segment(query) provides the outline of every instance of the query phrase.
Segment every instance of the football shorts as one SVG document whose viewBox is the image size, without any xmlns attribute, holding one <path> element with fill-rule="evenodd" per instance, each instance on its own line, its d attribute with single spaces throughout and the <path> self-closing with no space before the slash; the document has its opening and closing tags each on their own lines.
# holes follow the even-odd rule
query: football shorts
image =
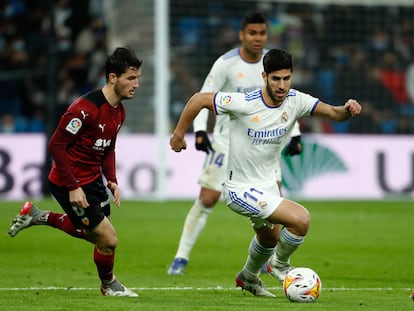
<svg viewBox="0 0 414 311">
<path fill-rule="evenodd" d="M 279 195 L 279 190 L 276 184 L 269 188 L 256 187 L 253 185 L 247 185 L 234 188 L 230 188 L 225 184 L 223 184 L 223 194 L 226 204 L 235 212 L 243 216 L 249 217 L 254 228 L 258 228 L 266 226 L 273 228 L 273 224 L 266 220 L 278 207 L 284 199 Z"/>
<path fill-rule="evenodd" d="M 202 187 L 215 190 L 221 193 L 223 189 L 222 186 L 223 182 L 226 180 L 227 168 L 227 161 L 228 147 L 212 142 L 213 150 L 206 155 L 201 173 L 199 179 L 199 183 Z"/>
</svg>

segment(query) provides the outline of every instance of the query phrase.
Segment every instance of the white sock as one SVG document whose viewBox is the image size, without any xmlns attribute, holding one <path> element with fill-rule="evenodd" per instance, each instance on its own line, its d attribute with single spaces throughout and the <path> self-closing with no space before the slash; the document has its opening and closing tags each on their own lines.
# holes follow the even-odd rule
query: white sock
<svg viewBox="0 0 414 311">
<path fill-rule="evenodd" d="M 204 228 L 206 224 L 209 215 L 213 208 L 207 208 L 198 200 L 196 200 L 187 215 L 185 220 L 183 229 L 180 240 L 179 245 L 175 258 L 183 258 L 187 260 L 189 259 L 190 253 L 200 233 Z"/>
<path fill-rule="evenodd" d="M 262 267 L 267 261 L 271 255 L 275 252 L 275 248 L 268 248 L 264 247 L 260 244 L 255 236 L 254 236 L 249 246 L 249 254 L 246 261 L 242 271 L 243 275 L 245 276 L 247 280 L 254 280 L 258 278 Z"/>
<path fill-rule="evenodd" d="M 290 257 L 295 251 L 304 241 L 304 236 L 299 236 L 294 234 L 289 231 L 284 227 L 280 233 L 280 238 L 276 246 L 276 250 L 270 261 L 271 266 L 275 266 L 289 264 L 290 260 Z"/>
</svg>

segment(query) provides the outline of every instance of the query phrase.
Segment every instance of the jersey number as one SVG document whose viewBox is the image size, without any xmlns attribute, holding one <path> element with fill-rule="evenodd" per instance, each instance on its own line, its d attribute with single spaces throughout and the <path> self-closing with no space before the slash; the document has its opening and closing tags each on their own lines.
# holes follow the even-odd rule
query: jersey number
<svg viewBox="0 0 414 311">
<path fill-rule="evenodd" d="M 255 197 L 254 193 L 261 195 L 263 195 L 263 192 L 260 191 L 253 188 L 250 188 L 250 191 L 245 191 L 243 195 L 246 200 L 249 199 L 254 200 L 252 201 L 257 202 L 258 200 L 256 196 Z"/>
<path fill-rule="evenodd" d="M 72 209 L 77 216 L 79 217 L 84 215 L 85 213 L 85 212 L 84 208 L 78 207 L 76 206 L 72 206 Z"/>
<path fill-rule="evenodd" d="M 211 154 L 210 159 L 208 164 L 211 165 L 218 165 L 216 166 L 221 167 L 223 165 L 224 161 L 224 157 L 225 157 L 224 153 L 218 153 L 217 156 L 214 150 L 211 151 Z"/>
</svg>

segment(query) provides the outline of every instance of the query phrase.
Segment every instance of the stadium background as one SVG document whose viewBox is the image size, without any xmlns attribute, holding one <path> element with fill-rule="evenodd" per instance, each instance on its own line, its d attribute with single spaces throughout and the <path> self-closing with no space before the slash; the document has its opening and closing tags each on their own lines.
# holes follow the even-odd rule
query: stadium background
<svg viewBox="0 0 414 311">
<path fill-rule="evenodd" d="M 410 77 L 413 33 L 414 5 L 412 0 L 319 0 L 303 2 L 237 1 L 170 1 L 170 10 L 159 9 L 167 1 L 155 0 L 83 0 L 61 1 L 0 0 L 0 123 L 5 124 L 0 135 L 0 225 L 2 231 L 0 276 L 0 310 L 197 310 L 358 310 L 412 310 L 412 301 L 408 297 L 413 290 L 412 201 L 414 182 L 414 149 L 411 130 L 406 134 L 392 133 L 399 116 L 412 129 L 412 91 L 406 87 L 408 103 L 393 103 L 388 134 L 368 125 L 386 119 L 380 108 L 387 103 L 380 94 L 387 88 L 367 86 L 366 76 L 373 63 L 382 68 L 384 61 L 374 62 L 376 53 L 367 50 L 371 42 L 376 49 L 390 49 L 399 55 L 395 86 L 404 87 L 402 80 Z M 349 124 L 339 128 L 317 122 L 304 124 L 304 156 L 291 158 L 300 163 L 286 162 L 285 179 L 292 173 L 300 178 L 285 186 L 285 190 L 296 189 L 305 181 L 308 186 L 318 181 L 308 176 L 317 173 L 326 183 L 312 189 L 321 191 L 325 200 L 336 191 L 335 201 L 303 201 L 312 214 L 311 230 L 305 243 L 293 258 L 292 264 L 312 267 L 322 278 L 324 290 L 321 297 L 315 305 L 289 303 L 272 277 L 263 275 L 264 282 L 277 298 L 260 300 L 234 287 L 234 277 L 243 262 L 251 232 L 244 217 L 238 217 L 220 201 L 195 248 L 185 276 L 173 279 L 166 272 L 175 252 L 185 216 L 198 191 L 196 180 L 204 155 L 191 149 L 177 155 L 168 150 L 168 132 L 188 95 L 199 87 L 206 71 L 218 53 L 235 44 L 239 20 L 246 11 L 257 7 L 264 8 L 272 20 L 277 45 L 286 44 L 296 55 L 294 82 L 328 100 L 334 95 L 339 105 L 338 90 L 359 97 L 364 95 L 365 121 L 358 124 L 359 132 L 351 133 Z M 141 295 L 138 299 L 102 299 L 88 244 L 41 226 L 33 227 L 12 240 L 5 234 L 25 197 L 41 196 L 41 174 L 45 157 L 45 140 L 56 119 L 75 96 L 102 83 L 100 65 L 106 54 L 119 44 L 130 44 L 144 60 L 144 75 L 135 99 L 127 104 L 127 127 L 120 136 L 118 151 L 120 180 L 123 197 L 122 208 L 113 210 L 113 222 L 121 239 L 117 251 L 116 276 Z M 141 202 L 124 199 L 174 197 L 177 193 L 169 188 L 171 184 L 185 190 L 191 201 Z M 159 28 L 165 21 L 169 25 L 168 50 L 161 53 L 156 48 Z M 162 156 L 168 156 L 168 177 L 183 177 L 170 179 L 162 193 Z M 43 210 L 61 211 L 52 199 L 36 201 Z M 370 196 L 380 200 L 338 201 L 338 191 L 348 199 Z M 52 38 L 49 18 L 53 9 L 56 19 Z M 374 41 L 370 40 L 375 29 L 386 31 Z M 394 196 L 411 199 L 406 201 L 382 200 Z M 147 180 L 130 176 L 142 171 Z M 153 18 L 167 12 L 167 20 Z M 158 110 L 170 104 L 167 114 Z M 167 128 L 159 127 L 166 117 Z M 376 99 L 367 106 L 369 96 Z M 155 87 L 159 84 L 167 84 L 164 89 Z M 159 94 L 166 102 L 158 102 Z M 301 48 L 301 43 L 313 44 Z M 163 63 L 170 60 L 170 68 Z"/>
<path fill-rule="evenodd" d="M 156 160 L 144 174 L 151 174 L 150 178 L 141 178 L 141 185 L 132 189 L 128 196 L 133 198 L 150 197 L 161 198 L 173 196 L 166 180 L 171 174 L 167 161 L 168 150 L 167 138 L 189 96 L 198 90 L 211 65 L 219 55 L 238 44 L 238 31 L 242 17 L 250 10 L 260 10 L 269 18 L 269 47 L 284 47 L 294 54 L 294 87 L 311 93 L 330 103 L 341 105 L 346 98 L 356 98 L 363 104 L 364 112 L 361 117 L 339 124 L 308 118 L 301 119 L 301 125 L 306 144 L 313 146 L 313 142 L 327 135 L 341 141 L 351 137 L 351 143 L 343 144 L 343 150 L 358 148 L 355 154 L 358 160 L 365 151 L 373 149 L 369 142 L 376 141 L 376 157 L 381 158 L 382 147 L 396 152 L 402 158 L 390 157 L 400 166 L 389 169 L 392 180 L 402 180 L 401 184 L 381 187 L 387 195 L 413 195 L 414 163 L 409 163 L 414 153 L 411 135 L 414 131 L 414 5 L 408 0 L 389 1 L 321 1 L 217 1 L 183 0 L 157 1 L 107 0 L 71 1 L 67 0 L 36 2 L 25 0 L 1 1 L 0 47 L 0 153 L 2 160 L 0 179 L 0 194 L 5 200 L 44 193 L 39 176 L 29 178 L 37 180 L 28 185 L 21 172 L 33 163 L 25 162 L 12 168 L 13 163 L 19 162 L 28 144 L 26 140 L 40 139 L 30 152 L 31 159 L 38 157 L 35 167 L 42 167 L 50 162 L 45 153 L 44 140 L 55 127 L 57 119 L 76 96 L 103 84 L 102 63 L 109 52 L 118 45 L 130 45 L 144 61 L 143 76 L 140 88 L 134 99 L 125 105 L 129 115 L 121 136 L 139 139 L 126 144 L 127 156 L 138 158 L 145 152 Z M 202 155 L 189 151 L 186 159 L 192 158 L 193 163 L 181 168 L 180 175 L 198 173 Z M 327 168 L 321 164 L 315 166 L 321 172 L 342 170 L 345 155 L 335 153 L 333 159 L 340 158 L 333 167 Z M 194 195 L 196 190 L 196 175 L 180 185 Z M 381 175 L 380 170 L 375 167 L 368 174 Z M 292 189 L 293 180 L 284 183 L 288 191 Z M 337 176 L 333 174 L 327 182 L 334 184 Z M 22 134 L 26 138 L 17 145 L 16 134 L 21 140 Z M 303 166 L 293 163 L 286 163 L 285 167 Z M 143 143 L 140 139 L 149 137 L 151 142 Z M 362 175 L 360 179 L 371 181 L 370 177 Z M 312 160 L 299 156 L 297 161 Z M 307 177 L 297 173 L 298 179 Z M 309 141 L 305 137 L 317 137 Z M 136 177 L 125 176 L 130 180 Z"/>
</svg>

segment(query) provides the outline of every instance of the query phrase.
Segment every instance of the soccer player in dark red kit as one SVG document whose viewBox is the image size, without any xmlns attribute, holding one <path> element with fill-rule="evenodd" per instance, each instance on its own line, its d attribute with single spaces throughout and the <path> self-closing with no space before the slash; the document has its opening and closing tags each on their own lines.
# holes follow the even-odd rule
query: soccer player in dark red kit
<svg viewBox="0 0 414 311">
<path fill-rule="evenodd" d="M 120 208 L 120 192 L 117 181 L 115 159 L 115 146 L 117 135 L 125 119 L 125 111 L 122 103 L 123 99 L 131 99 L 139 85 L 141 73 L 142 61 L 136 57 L 135 52 L 128 47 L 119 47 L 108 57 L 105 64 L 106 84 L 100 89 L 85 94 L 74 101 L 61 118 L 57 127 L 48 144 L 48 148 L 54 160 L 49 176 L 51 193 L 63 209 L 65 214 L 39 210 L 32 202 L 26 202 L 12 223 L 8 234 L 13 237 L 20 231 L 33 225 L 48 225 L 59 229 L 75 237 L 83 239 L 95 244 L 93 257 L 101 283 L 101 291 L 104 296 L 120 296 L 137 297 L 138 295 L 124 286 L 115 278 L 113 271 L 115 251 L 118 239 L 114 228 L 109 219 L 110 213 L 110 201 L 107 189 L 111 191 L 115 205 Z M 107 182 L 105 186 L 103 176 Z"/>
</svg>

